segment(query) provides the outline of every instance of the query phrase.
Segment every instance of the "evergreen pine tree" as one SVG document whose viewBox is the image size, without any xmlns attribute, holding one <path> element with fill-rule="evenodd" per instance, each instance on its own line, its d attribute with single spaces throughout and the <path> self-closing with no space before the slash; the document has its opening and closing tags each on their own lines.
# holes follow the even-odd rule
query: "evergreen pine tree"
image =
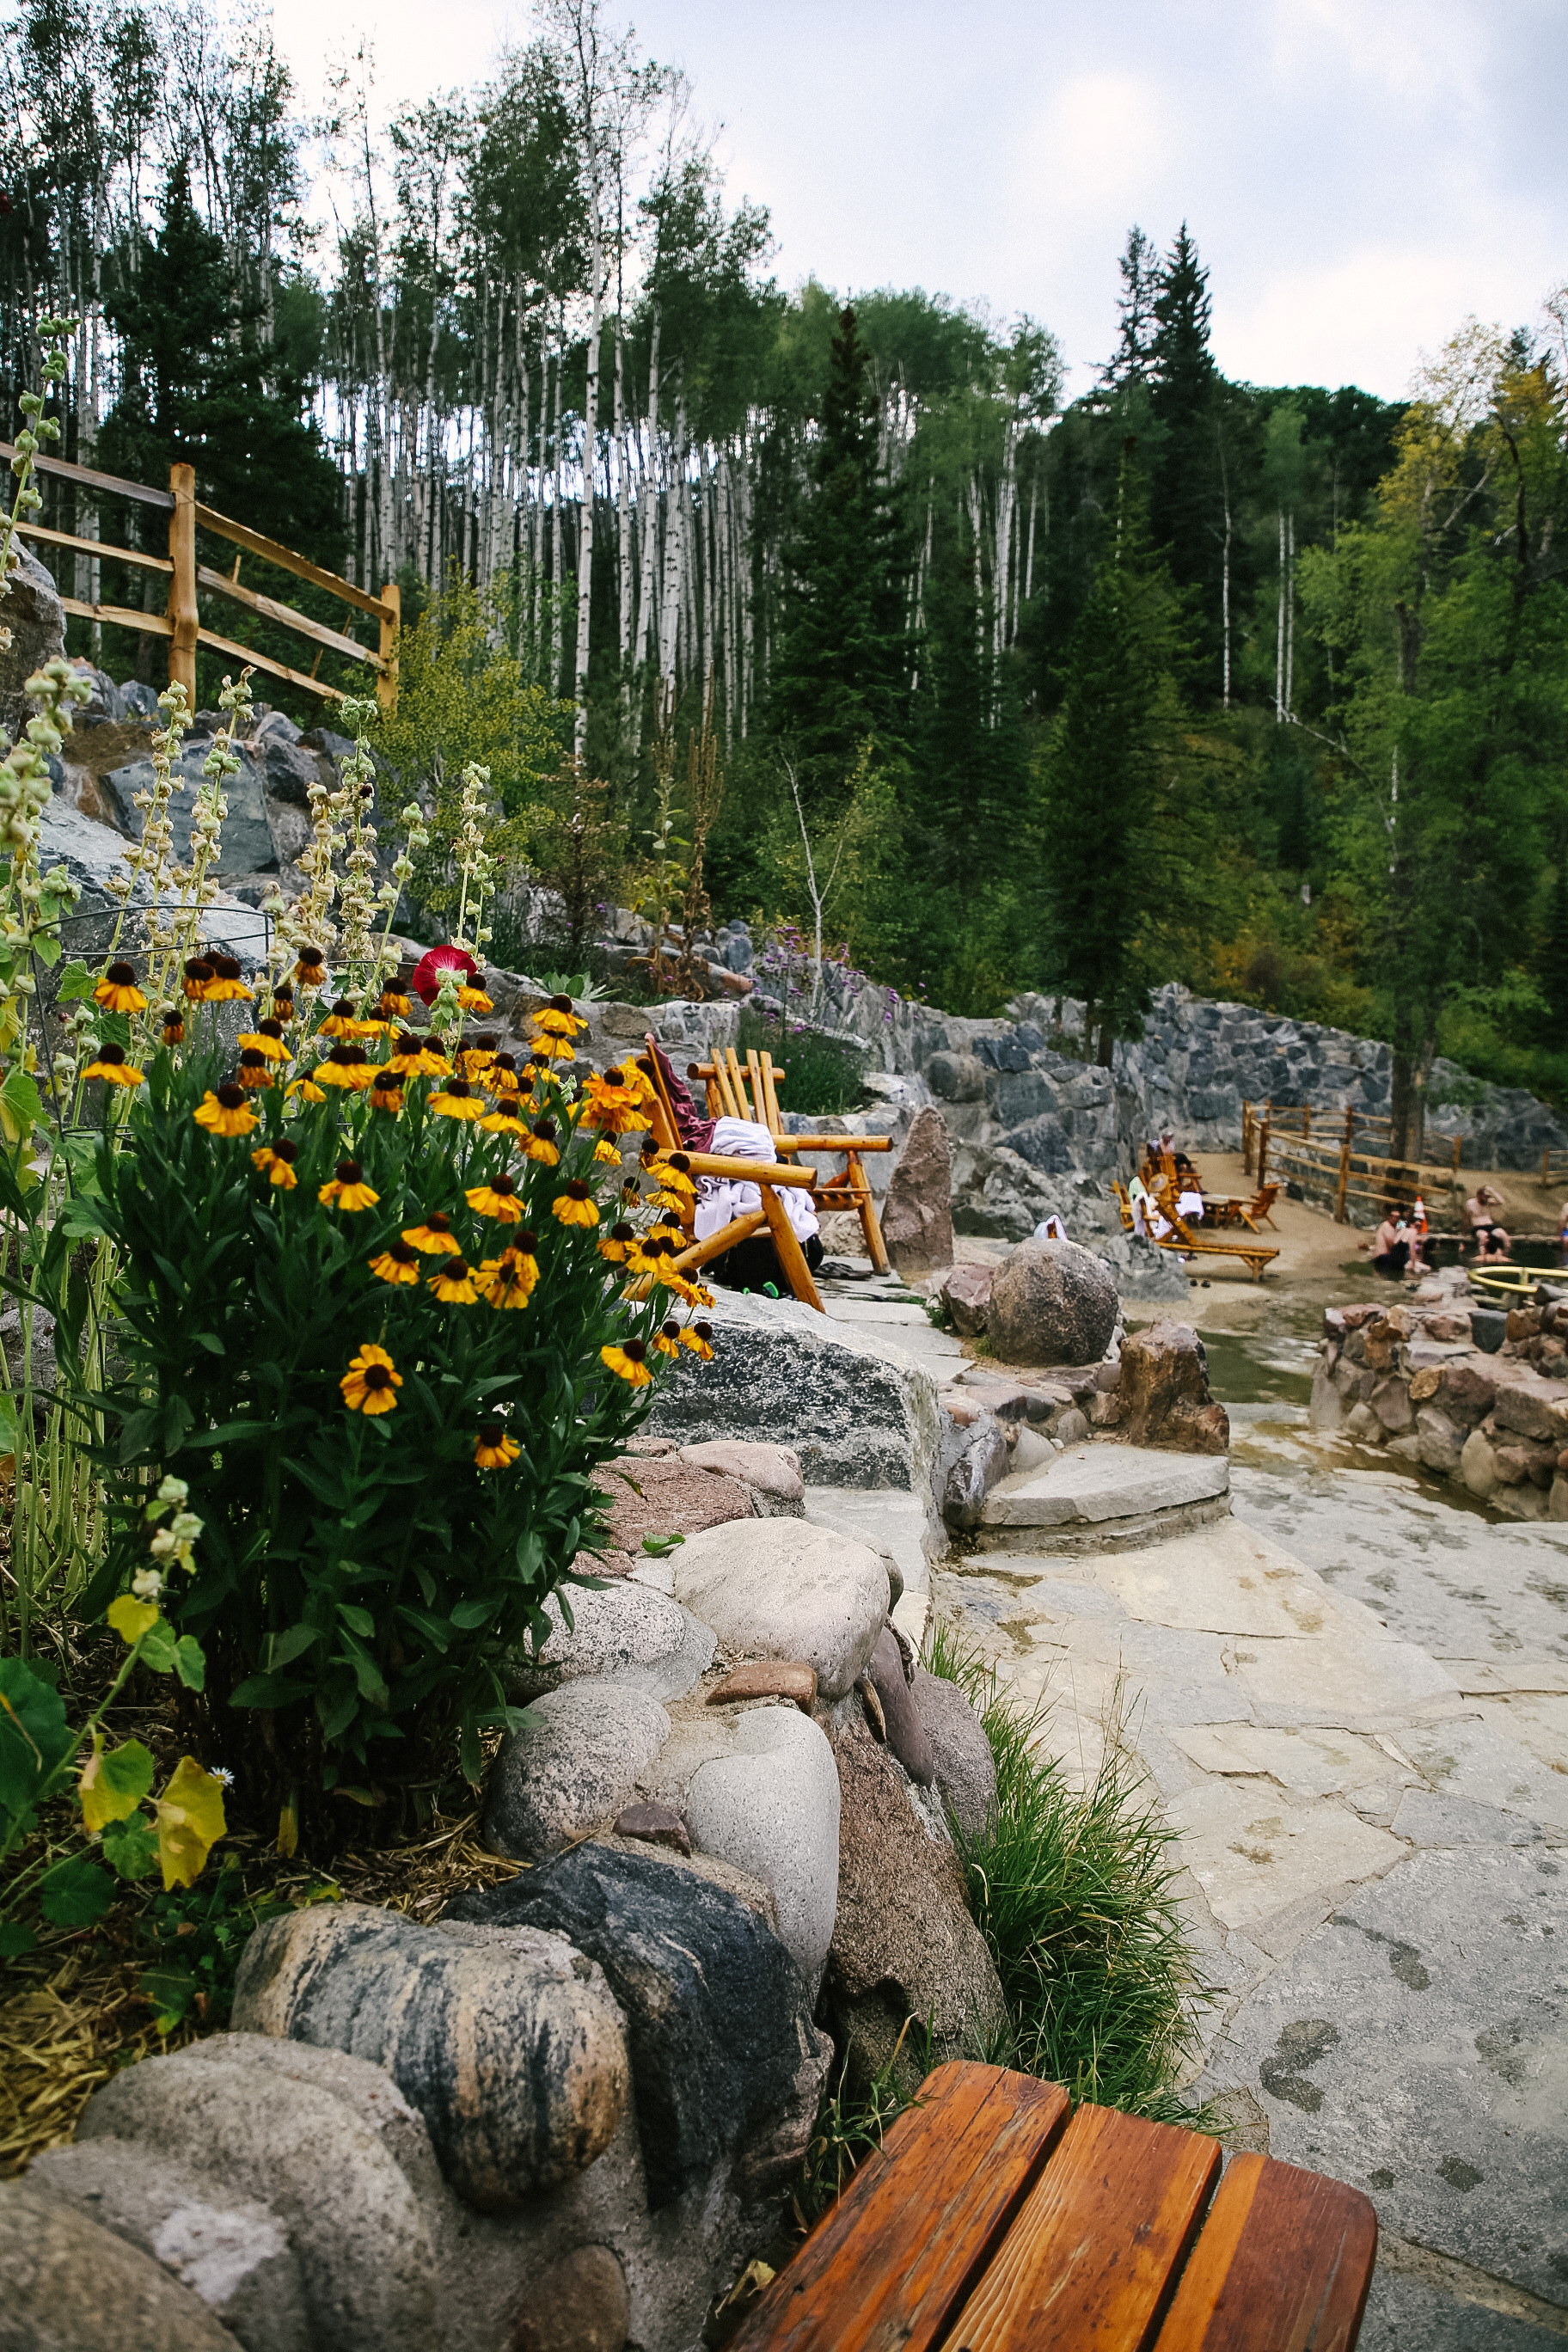
<svg viewBox="0 0 1568 2352">
<path fill-rule="evenodd" d="M 1124 452 L 1105 549 L 1068 646 L 1064 698 L 1046 761 L 1043 800 L 1046 987 L 1085 1001 L 1086 1045 L 1098 1028 L 1100 1061 L 1109 1066 L 1114 1038 L 1138 1035 L 1152 984 L 1162 977 L 1155 943 L 1177 879 L 1170 845 L 1180 831 L 1172 804 L 1183 716 L 1173 674 L 1180 655 L 1177 602 L 1164 567 L 1151 547 L 1142 478 L 1130 448 Z"/>
<path fill-rule="evenodd" d="M 341 541 L 342 485 L 313 425 L 300 419 L 304 387 L 285 367 L 281 352 L 258 346 L 255 320 L 237 300 L 223 237 L 204 225 L 191 197 L 188 165 L 182 159 L 167 175 L 163 223 L 155 240 L 144 240 L 137 268 L 105 301 L 106 315 L 122 338 L 122 391 L 99 437 L 99 462 L 134 479 L 161 484 L 174 462 L 193 464 L 202 497 L 216 508 L 323 562 L 336 562 Z"/>
<path fill-rule="evenodd" d="M 773 723 L 795 743 L 805 793 L 820 807 L 839 797 L 868 738 L 884 753 L 902 744 L 909 646 L 900 522 L 893 497 L 880 476 L 876 411 L 866 383 L 867 357 L 852 308 L 845 309 L 832 341 L 829 381 L 810 472 L 813 488 L 787 556 L 788 587 L 772 687 Z"/>
<path fill-rule="evenodd" d="M 1184 222 L 1160 270 L 1154 310 L 1152 412 L 1158 436 L 1151 484 L 1150 512 L 1154 542 L 1164 550 L 1177 585 L 1194 591 L 1194 617 L 1206 682 L 1217 692 L 1224 498 L 1216 426 L 1219 382 L 1209 342 L 1211 308 L 1205 271 Z"/>
<path fill-rule="evenodd" d="M 1131 383 L 1146 382 L 1152 369 L 1157 322 L 1155 306 L 1161 288 L 1160 264 L 1152 242 L 1136 223 L 1130 232 L 1118 265 L 1122 288 L 1118 298 L 1119 331 L 1117 347 L 1104 371 L 1101 382 L 1108 387 L 1121 390 Z"/>
<path fill-rule="evenodd" d="M 1554 1041 L 1560 1041 L 1568 1030 L 1568 835 L 1562 836 L 1558 843 L 1556 869 L 1552 890 L 1546 931 L 1537 960 L 1536 978 L 1549 1014 L 1545 1033 Z"/>
</svg>

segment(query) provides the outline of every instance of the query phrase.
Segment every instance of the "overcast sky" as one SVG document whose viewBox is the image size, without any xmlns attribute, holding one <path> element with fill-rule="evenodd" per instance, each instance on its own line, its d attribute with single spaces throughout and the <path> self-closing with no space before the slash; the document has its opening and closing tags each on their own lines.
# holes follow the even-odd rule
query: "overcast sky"
<svg viewBox="0 0 1568 2352">
<path fill-rule="evenodd" d="M 647 51 L 690 74 L 699 114 L 716 132 L 731 201 L 745 194 L 769 207 L 779 247 L 773 267 L 786 285 L 814 274 L 839 290 L 914 284 L 1008 317 L 1027 310 L 1061 337 L 1074 390 L 1082 389 L 1113 341 L 1117 253 L 1135 219 L 1163 247 L 1185 216 L 1211 274 L 1216 356 L 1227 373 L 1261 383 L 1354 383 L 1388 397 L 1404 393 L 1419 349 L 1435 349 L 1469 312 L 1510 326 L 1532 319 L 1543 294 L 1568 276 L 1568 183 L 1562 133 L 1568 92 L 1568 8 L 1562 0 L 644 0 L 627 12 Z M 528 37 L 528 7 L 486 0 L 273 0 L 277 32 L 308 102 L 318 100 L 324 62 L 373 37 L 380 96 L 386 106 L 483 79 L 503 40 Z"/>
</svg>

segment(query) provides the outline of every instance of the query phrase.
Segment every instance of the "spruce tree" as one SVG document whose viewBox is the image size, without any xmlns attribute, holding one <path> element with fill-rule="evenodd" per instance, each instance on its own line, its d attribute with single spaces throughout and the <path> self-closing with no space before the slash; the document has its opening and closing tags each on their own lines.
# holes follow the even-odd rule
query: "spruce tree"
<svg viewBox="0 0 1568 2352">
<path fill-rule="evenodd" d="M 1130 231 L 1118 267 L 1121 284 L 1118 300 L 1119 331 L 1117 347 L 1104 371 L 1101 382 L 1108 387 L 1119 390 L 1148 381 L 1155 358 L 1156 301 L 1161 290 L 1160 263 L 1152 240 L 1136 223 Z"/>
<path fill-rule="evenodd" d="M 1224 500 L 1217 427 L 1219 381 L 1209 342 L 1211 308 L 1205 271 L 1184 222 L 1163 266 L 1153 306 L 1152 412 L 1158 437 L 1149 499 L 1153 541 L 1165 551 L 1173 577 L 1180 586 L 1194 591 L 1194 618 L 1206 685 L 1217 693 Z"/>
<path fill-rule="evenodd" d="M 810 461 L 811 489 L 787 556 L 787 593 L 772 686 L 772 721 L 793 742 L 805 790 L 813 805 L 837 805 L 864 743 L 870 739 L 884 754 L 903 745 L 908 648 L 900 525 L 894 498 L 880 475 L 877 413 L 867 384 L 867 357 L 852 308 L 844 309 L 834 337 L 820 435 Z"/>
<path fill-rule="evenodd" d="M 1180 860 L 1171 853 L 1181 825 L 1172 801 L 1179 774 L 1182 713 L 1173 674 L 1181 652 L 1177 603 L 1164 566 L 1151 547 L 1142 478 L 1131 448 L 1124 452 L 1104 550 L 1068 649 L 1065 694 L 1046 761 L 1042 802 L 1046 987 L 1085 1001 L 1085 1045 L 1098 1029 L 1100 1062 L 1109 1066 L 1114 1038 L 1138 1035 L 1152 983 L 1161 979 L 1156 936 L 1168 923 Z"/>
</svg>

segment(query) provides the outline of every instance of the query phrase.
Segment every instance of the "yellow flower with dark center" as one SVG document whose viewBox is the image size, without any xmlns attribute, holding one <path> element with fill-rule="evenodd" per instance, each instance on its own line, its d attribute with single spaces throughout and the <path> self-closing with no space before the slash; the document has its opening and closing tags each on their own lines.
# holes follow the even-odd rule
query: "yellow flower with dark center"
<svg viewBox="0 0 1568 2352">
<path fill-rule="evenodd" d="M 403 1230 L 402 1240 L 422 1254 L 460 1255 L 460 1245 L 452 1235 L 447 1218 L 440 1212 L 429 1213 L 423 1223 L 414 1227 Z"/>
<path fill-rule="evenodd" d="M 492 999 L 481 989 L 467 984 L 458 986 L 457 993 L 457 1003 L 461 1010 L 481 1013 L 488 1013 L 493 1010 Z"/>
<path fill-rule="evenodd" d="M 542 1057 L 548 1063 L 555 1061 L 572 1061 L 574 1057 L 574 1045 L 570 1036 L 545 1035 L 535 1040 L 531 1049 L 535 1055 Z"/>
<path fill-rule="evenodd" d="M 296 1097 L 311 1103 L 321 1103 L 328 1099 L 325 1091 L 310 1077 L 300 1076 L 290 1082 L 285 1088 L 286 1098 Z"/>
<path fill-rule="evenodd" d="M 615 1143 L 607 1138 L 599 1140 L 595 1147 L 594 1157 L 596 1163 L 607 1165 L 620 1165 L 621 1155 Z"/>
<path fill-rule="evenodd" d="M 507 1135 L 518 1139 L 526 1139 L 529 1131 L 522 1120 L 503 1106 L 487 1114 L 478 1124 L 486 1131 Z"/>
<path fill-rule="evenodd" d="M 124 1049 L 117 1045 L 108 1044 L 99 1046 L 94 1060 L 80 1073 L 84 1079 L 99 1079 L 116 1086 L 133 1087 L 142 1083 L 144 1073 L 128 1061 Z"/>
<path fill-rule="evenodd" d="M 234 957 L 208 950 L 207 959 L 215 977 L 205 992 L 205 1002 L 253 1000 L 253 991 L 242 982 L 240 961 Z"/>
<path fill-rule="evenodd" d="M 290 1024 L 296 1016 L 296 1009 L 291 989 L 286 982 L 273 989 L 270 1008 L 270 1018 L 281 1024 Z"/>
<path fill-rule="evenodd" d="M 435 1115 L 463 1122 L 478 1121 L 485 1115 L 485 1097 L 462 1077 L 452 1077 L 445 1082 L 440 1091 L 430 1097 L 429 1108 Z"/>
<path fill-rule="evenodd" d="M 411 1010 L 410 1000 L 406 995 L 392 988 L 384 989 L 376 1009 L 377 1019 L 389 1024 L 397 1018 L 405 1021 L 409 1018 Z"/>
<path fill-rule="evenodd" d="M 480 1297 L 472 1271 L 459 1255 L 449 1263 L 443 1263 L 428 1279 L 427 1286 L 438 1299 L 446 1303 L 476 1304 Z"/>
<path fill-rule="evenodd" d="M 563 993 L 552 998 L 544 1008 L 533 1017 L 533 1026 L 542 1035 L 561 1038 L 572 1038 L 589 1026 L 584 1019 L 575 1014 L 572 999 Z"/>
<path fill-rule="evenodd" d="M 495 1309 L 512 1309 L 525 1307 L 539 1278 L 539 1267 L 533 1252 L 537 1245 L 537 1235 L 526 1229 L 497 1258 L 483 1261 L 473 1279 Z"/>
<path fill-rule="evenodd" d="M 383 1252 L 369 1262 L 369 1270 L 380 1279 L 395 1285 L 414 1285 L 419 1281 L 418 1253 L 404 1240 L 391 1242 Z"/>
<path fill-rule="evenodd" d="M 458 1059 L 463 1074 L 470 1079 L 478 1078 L 494 1060 L 499 1041 L 494 1035 L 482 1034 L 459 1049 Z"/>
<path fill-rule="evenodd" d="M 679 1350 L 679 1328 L 674 1321 L 666 1321 L 656 1333 L 652 1343 L 656 1351 L 670 1359 L 678 1357 Z"/>
<path fill-rule="evenodd" d="M 507 1436 L 501 1424 L 491 1423 L 481 1426 L 476 1438 L 475 1450 L 475 1465 L 482 1470 L 505 1468 L 519 1458 L 521 1450 L 518 1442 Z"/>
<path fill-rule="evenodd" d="M 355 1356 L 339 1384 L 348 1409 L 372 1416 L 396 1409 L 395 1389 L 403 1384 L 402 1376 L 396 1373 L 392 1358 L 381 1346 L 366 1343 Z"/>
<path fill-rule="evenodd" d="M 634 1085 L 626 1070 L 614 1068 L 587 1079 L 584 1088 L 584 1118 L 615 1136 L 646 1129 L 649 1123 L 642 1110 L 643 1092 L 640 1079 Z"/>
<path fill-rule="evenodd" d="M 656 1208 L 676 1221 L 679 1221 L 689 1205 L 679 1194 L 661 1191 L 653 1196 L 653 1203 Z"/>
<path fill-rule="evenodd" d="M 344 997 L 334 1003 L 327 1018 L 323 1020 L 317 1034 L 327 1038 L 352 1038 L 365 1034 L 355 1015 L 355 1009 L 352 1000 Z"/>
<path fill-rule="evenodd" d="M 112 1013 L 133 1013 L 146 1009 L 148 1000 L 137 985 L 134 968 L 129 961 L 116 961 L 109 965 L 103 978 L 97 984 L 93 992 L 95 1001 Z"/>
<path fill-rule="evenodd" d="M 350 1158 L 337 1163 L 333 1178 L 319 1188 L 318 1198 L 325 1205 L 336 1205 L 345 1212 L 357 1213 L 376 1204 L 380 1196 L 365 1181 L 363 1169 L 358 1162 Z"/>
<path fill-rule="evenodd" d="M 516 1098 L 521 1092 L 515 1057 L 504 1052 L 495 1054 L 489 1064 L 488 1076 L 491 1091 L 499 1097 Z"/>
<path fill-rule="evenodd" d="M 288 1059 L 288 1049 L 283 1041 L 280 1024 L 273 1018 L 259 1023 L 256 1031 L 240 1034 L 238 1041 L 240 1048 L 260 1054 L 268 1062 L 279 1062 Z"/>
<path fill-rule="evenodd" d="M 634 1178 L 625 1182 L 621 1189 L 623 1201 L 631 1205 L 640 1205 L 642 1198 L 640 1187 Z"/>
<path fill-rule="evenodd" d="M 184 995 L 192 1002 L 209 1002 L 215 983 L 215 974 L 211 963 L 202 957 L 187 959 L 183 967 L 182 987 Z"/>
<path fill-rule="evenodd" d="M 467 1191 L 466 1198 L 470 1208 L 482 1216 L 509 1223 L 520 1223 L 523 1214 L 523 1203 L 518 1196 L 513 1179 L 504 1173 Z"/>
<path fill-rule="evenodd" d="M 685 1246 L 686 1237 L 682 1227 L 661 1213 L 659 1220 L 649 1229 L 646 1242 L 650 1248 L 663 1244 L 673 1250 Z"/>
<path fill-rule="evenodd" d="M 206 1090 L 203 1103 L 192 1113 L 195 1122 L 215 1134 L 226 1136 L 244 1135 L 255 1130 L 259 1123 L 256 1111 L 247 1103 L 243 1088 L 229 1081 L 214 1090 Z"/>
<path fill-rule="evenodd" d="M 711 1360 L 714 1354 L 712 1328 L 705 1320 L 685 1326 L 679 1335 L 681 1343 L 704 1360 Z"/>
<path fill-rule="evenodd" d="M 558 1128 L 554 1118 L 544 1117 L 537 1121 L 525 1146 L 525 1152 L 528 1159 L 548 1168 L 559 1166 L 560 1151 L 557 1143 Z"/>
<path fill-rule="evenodd" d="M 451 1076 L 451 1064 L 438 1049 L 437 1042 L 410 1031 L 403 1031 L 394 1041 L 394 1050 L 387 1066 L 394 1072 L 405 1076 L 420 1076 L 444 1077 Z"/>
<path fill-rule="evenodd" d="M 296 983 L 303 987 L 321 988 L 326 983 L 326 974 L 321 950 L 310 946 L 302 946 L 300 950 L 293 974 Z"/>
<path fill-rule="evenodd" d="M 162 1011 L 162 1041 L 164 1046 L 172 1048 L 184 1043 L 184 1017 L 183 1005 L 166 1005 Z"/>
<path fill-rule="evenodd" d="M 281 1139 L 274 1145 L 259 1147 L 251 1153 L 253 1165 L 259 1171 L 268 1173 L 270 1184 L 279 1189 L 296 1189 L 298 1181 L 294 1166 L 298 1157 L 297 1146 L 286 1139 Z"/>
<path fill-rule="evenodd" d="M 359 1092 L 374 1085 L 381 1066 L 370 1062 L 358 1041 L 340 1038 L 335 1040 L 329 1055 L 315 1065 L 312 1074 L 318 1085 Z"/>
<path fill-rule="evenodd" d="M 396 1116 L 403 1110 L 405 1104 L 402 1077 L 379 1067 L 369 1096 L 370 1108 Z"/>
<path fill-rule="evenodd" d="M 608 1234 L 599 1240 L 596 1245 L 600 1255 L 611 1263 L 623 1263 L 626 1260 L 628 1250 L 636 1244 L 637 1237 L 635 1230 L 628 1223 L 619 1223 L 611 1228 Z"/>
<path fill-rule="evenodd" d="M 624 1347 L 610 1345 L 600 1348 L 601 1360 L 611 1371 L 635 1388 L 650 1384 L 653 1376 L 646 1361 L 646 1349 L 643 1341 L 634 1339 L 628 1340 Z"/>
<path fill-rule="evenodd" d="M 695 1199 L 696 1185 L 690 1174 L 689 1158 L 684 1152 L 676 1152 L 658 1159 L 652 1163 L 650 1171 L 662 1191 L 681 1195 L 685 1199 Z"/>
<path fill-rule="evenodd" d="M 669 1263 L 663 1263 L 658 1276 L 661 1286 L 668 1289 L 688 1305 L 711 1307 L 714 1302 L 713 1293 L 700 1283 L 693 1281 L 673 1269 Z"/>
<path fill-rule="evenodd" d="M 599 1222 L 599 1213 L 586 1184 L 580 1180 L 572 1180 L 552 1203 L 552 1212 L 563 1224 L 574 1227 L 591 1228 Z"/>
<path fill-rule="evenodd" d="M 239 1055 L 237 1068 L 237 1082 L 247 1089 L 264 1088 L 273 1084 L 275 1076 L 272 1066 L 260 1052 L 253 1048 L 247 1048 Z"/>
</svg>

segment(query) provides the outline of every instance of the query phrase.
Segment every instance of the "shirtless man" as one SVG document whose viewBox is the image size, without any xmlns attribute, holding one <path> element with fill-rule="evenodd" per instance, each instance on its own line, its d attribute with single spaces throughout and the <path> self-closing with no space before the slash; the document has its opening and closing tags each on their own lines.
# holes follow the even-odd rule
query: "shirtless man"
<svg viewBox="0 0 1568 2352">
<path fill-rule="evenodd" d="M 1482 1184 L 1478 1186 L 1476 1194 L 1466 1202 L 1466 1216 L 1476 1248 L 1478 1262 L 1484 1262 L 1491 1258 L 1507 1259 L 1510 1251 L 1510 1237 L 1496 1220 L 1494 1213 L 1503 1206 L 1502 1195 L 1491 1186 Z"/>
<path fill-rule="evenodd" d="M 1373 1269 L 1393 1278 L 1400 1277 L 1406 1270 L 1411 1255 L 1408 1231 L 1402 1217 L 1391 1212 L 1381 1223 L 1373 1239 L 1372 1262 Z"/>
</svg>

